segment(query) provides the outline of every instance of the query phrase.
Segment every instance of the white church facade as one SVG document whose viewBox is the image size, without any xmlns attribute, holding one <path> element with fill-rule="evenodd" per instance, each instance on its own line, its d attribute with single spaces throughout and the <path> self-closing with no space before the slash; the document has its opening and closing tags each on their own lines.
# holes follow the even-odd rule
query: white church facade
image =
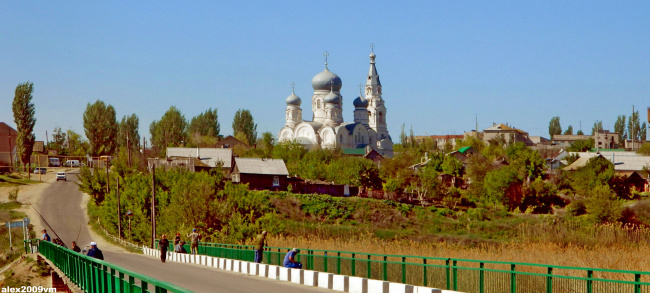
<svg viewBox="0 0 650 293">
<path fill-rule="evenodd" d="M 362 94 L 353 101 L 354 111 L 354 122 L 343 122 L 343 98 L 340 92 L 342 85 L 341 79 L 335 74 L 329 71 L 326 62 L 324 70 L 312 78 L 312 86 L 314 91 L 311 104 L 313 115 L 312 121 L 303 120 L 301 105 L 301 99 L 293 92 L 286 100 L 286 125 L 279 131 L 279 141 L 295 140 L 307 148 L 312 149 L 317 147 L 324 148 L 366 148 L 367 152 L 373 149 L 383 156 L 389 158 L 393 157 L 393 142 L 388 132 L 386 120 L 386 110 L 382 96 L 382 88 L 375 64 L 376 56 L 373 51 L 370 55 L 370 67 L 365 87 L 365 98 Z"/>
</svg>

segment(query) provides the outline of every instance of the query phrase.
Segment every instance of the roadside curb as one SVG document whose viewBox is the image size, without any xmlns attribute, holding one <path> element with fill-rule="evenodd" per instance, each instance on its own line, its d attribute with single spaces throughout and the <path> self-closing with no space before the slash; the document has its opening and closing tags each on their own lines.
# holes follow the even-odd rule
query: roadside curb
<svg viewBox="0 0 650 293">
<path fill-rule="evenodd" d="M 172 252 L 167 252 L 167 260 L 175 262 L 196 264 L 217 269 L 240 273 L 252 276 L 290 282 L 297 284 L 314 287 L 329 289 L 337 291 L 355 293 L 368 293 L 370 292 L 387 293 L 461 293 L 460 292 L 427 287 L 417 286 L 378 280 L 340 275 L 330 273 L 299 269 L 291 269 L 275 265 L 255 263 L 244 261 L 200 255 L 183 254 Z M 160 258 L 160 251 L 143 246 L 142 250 L 144 255 L 157 258 Z"/>
</svg>

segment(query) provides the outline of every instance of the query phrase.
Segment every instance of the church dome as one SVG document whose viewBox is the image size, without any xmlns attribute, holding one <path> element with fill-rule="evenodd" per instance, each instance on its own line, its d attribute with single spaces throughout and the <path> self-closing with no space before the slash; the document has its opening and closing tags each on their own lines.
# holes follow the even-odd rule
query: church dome
<svg viewBox="0 0 650 293">
<path fill-rule="evenodd" d="M 286 98 L 286 104 L 289 105 L 296 106 L 300 106 L 301 104 L 301 100 L 293 91 L 292 94 Z"/>
<path fill-rule="evenodd" d="M 340 98 L 339 95 L 331 91 L 330 92 L 324 99 L 324 103 L 329 104 L 337 104 L 340 102 Z"/>
<path fill-rule="evenodd" d="M 354 104 L 355 108 L 367 108 L 368 106 L 368 100 L 363 97 L 359 96 L 353 102 L 353 106 Z"/>
<path fill-rule="evenodd" d="M 324 70 L 313 77 L 312 82 L 312 86 L 314 90 L 328 90 L 332 89 L 339 92 L 342 86 L 342 82 L 340 78 L 335 74 L 331 72 L 326 68 Z"/>
</svg>

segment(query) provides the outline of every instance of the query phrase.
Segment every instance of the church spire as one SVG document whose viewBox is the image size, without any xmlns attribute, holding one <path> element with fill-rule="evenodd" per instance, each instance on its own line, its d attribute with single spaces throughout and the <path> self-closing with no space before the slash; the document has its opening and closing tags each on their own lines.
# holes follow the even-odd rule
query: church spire
<svg viewBox="0 0 650 293">
<path fill-rule="evenodd" d="M 370 67 L 367 81 L 366 86 L 381 86 L 380 79 L 379 81 L 379 76 L 376 69 L 375 62 L 376 55 L 374 53 L 374 45 L 375 44 L 371 45 L 372 49 L 372 51 L 369 57 L 370 57 Z"/>
</svg>

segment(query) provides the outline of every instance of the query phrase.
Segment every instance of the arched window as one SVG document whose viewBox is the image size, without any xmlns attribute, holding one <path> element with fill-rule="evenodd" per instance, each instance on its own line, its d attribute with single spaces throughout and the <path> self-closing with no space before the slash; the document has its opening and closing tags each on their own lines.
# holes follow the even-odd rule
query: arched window
<svg viewBox="0 0 650 293">
<path fill-rule="evenodd" d="M 378 118 L 379 122 L 383 122 L 383 116 L 382 112 L 379 112 L 378 115 L 379 117 Z"/>
<path fill-rule="evenodd" d="M 321 101 L 319 100 L 317 100 L 317 103 L 316 108 L 319 109 L 321 108 Z"/>
</svg>

